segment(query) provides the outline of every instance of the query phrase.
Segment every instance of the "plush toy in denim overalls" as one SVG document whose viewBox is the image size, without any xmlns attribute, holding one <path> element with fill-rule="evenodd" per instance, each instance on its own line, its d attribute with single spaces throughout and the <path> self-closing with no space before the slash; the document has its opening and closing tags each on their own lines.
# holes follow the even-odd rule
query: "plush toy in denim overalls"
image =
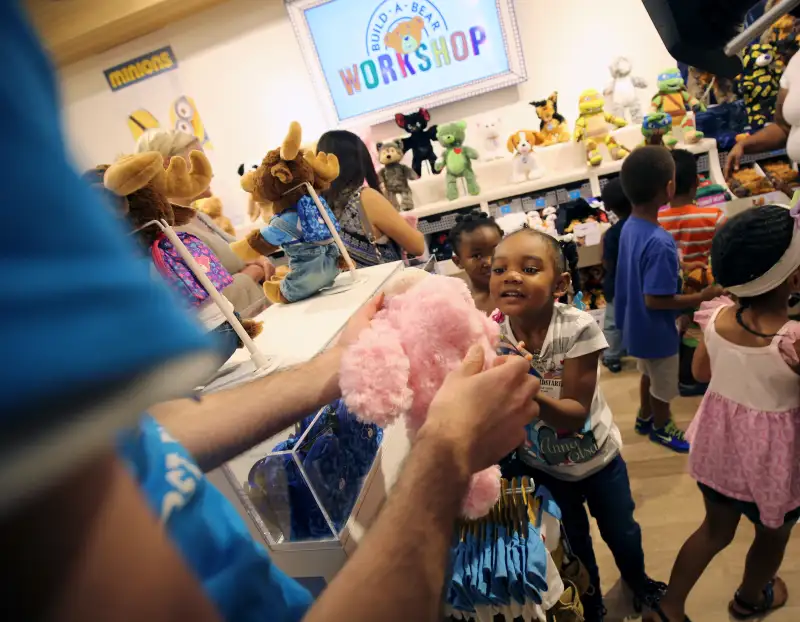
<svg viewBox="0 0 800 622">
<path fill-rule="evenodd" d="M 317 192 L 324 191 L 339 174 L 339 164 L 335 155 L 322 153 L 315 154 L 300 148 L 302 133 L 300 125 L 293 121 L 281 147 L 268 153 L 258 168 L 242 176 L 242 186 L 260 204 L 272 204 L 273 216 L 266 227 L 252 232 L 246 239 L 232 243 L 231 247 L 245 262 L 283 249 L 289 260 L 289 272 L 281 271 L 264 284 L 265 295 L 271 302 L 292 303 L 308 298 L 324 288 L 332 285 L 340 270 L 340 253 L 332 234 L 309 193 L 307 183 Z M 338 230 L 338 222 L 323 198 L 319 198 L 333 226 Z"/>
</svg>

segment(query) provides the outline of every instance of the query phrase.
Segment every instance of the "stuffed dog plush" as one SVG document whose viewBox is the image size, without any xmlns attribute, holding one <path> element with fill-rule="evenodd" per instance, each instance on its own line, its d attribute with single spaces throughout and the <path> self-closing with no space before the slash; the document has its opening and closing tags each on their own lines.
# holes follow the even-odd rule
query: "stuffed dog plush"
<svg viewBox="0 0 800 622">
<path fill-rule="evenodd" d="M 513 161 L 513 168 L 512 183 L 519 183 L 529 179 L 536 179 L 540 177 L 544 174 L 544 170 L 539 166 L 533 149 L 538 140 L 535 132 L 528 130 L 521 130 L 509 136 L 507 144 L 508 151 L 514 154 Z"/>
</svg>

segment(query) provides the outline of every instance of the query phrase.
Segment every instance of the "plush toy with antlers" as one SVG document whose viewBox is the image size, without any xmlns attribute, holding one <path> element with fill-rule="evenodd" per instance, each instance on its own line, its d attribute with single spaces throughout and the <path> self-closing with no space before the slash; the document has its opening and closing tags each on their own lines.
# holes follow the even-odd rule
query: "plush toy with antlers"
<svg viewBox="0 0 800 622">
<path fill-rule="evenodd" d="M 277 276 L 264 284 L 265 295 L 272 302 L 290 303 L 309 298 L 322 289 L 332 285 L 340 269 L 340 252 L 329 229 L 308 189 L 309 184 L 317 193 L 326 190 L 339 173 L 339 163 L 335 155 L 301 149 L 302 129 L 298 123 L 293 122 L 281 147 L 269 152 L 257 169 L 245 173 L 241 180 L 242 188 L 251 194 L 257 203 L 272 205 L 273 216 L 266 227 L 252 232 L 246 239 L 232 243 L 231 248 L 245 261 L 250 261 L 261 255 L 268 255 L 282 249 L 289 259 L 289 273 L 283 278 Z M 319 200 L 338 232 L 338 221 L 321 196 Z"/>
<path fill-rule="evenodd" d="M 189 206 L 194 198 L 203 193 L 210 185 L 212 174 L 211 166 L 204 154 L 197 150 L 190 153 L 191 170 L 182 157 L 172 157 L 166 170 L 160 152 L 150 152 L 124 157 L 111 165 L 100 166 L 85 173 L 84 178 L 94 188 L 100 191 L 108 203 L 115 207 L 119 215 L 125 217 L 146 253 L 152 258 L 157 270 L 182 300 L 197 311 L 200 320 L 211 330 L 227 332 L 232 330 L 222 313 L 215 309 L 209 294 L 190 270 L 176 249 L 158 226 L 148 224 L 154 221 L 163 221 L 172 227 L 186 224 L 191 216 Z M 219 293 L 232 282 L 232 277 L 213 253 L 201 240 L 186 232 L 176 232 L 179 238 Z M 261 332 L 262 323 L 251 320 L 241 320 L 246 332 L 253 337 Z"/>
</svg>

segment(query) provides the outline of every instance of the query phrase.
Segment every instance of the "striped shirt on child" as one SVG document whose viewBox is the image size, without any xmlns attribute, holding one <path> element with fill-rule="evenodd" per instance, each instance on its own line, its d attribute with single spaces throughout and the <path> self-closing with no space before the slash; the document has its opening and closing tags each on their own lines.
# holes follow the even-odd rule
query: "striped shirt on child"
<svg viewBox="0 0 800 622">
<path fill-rule="evenodd" d="M 724 218 L 723 212 L 716 206 L 701 207 L 694 204 L 679 207 L 673 207 L 669 206 L 660 210 L 658 216 L 658 222 L 675 240 L 682 261 L 708 263 L 713 237 L 718 226 Z"/>
</svg>

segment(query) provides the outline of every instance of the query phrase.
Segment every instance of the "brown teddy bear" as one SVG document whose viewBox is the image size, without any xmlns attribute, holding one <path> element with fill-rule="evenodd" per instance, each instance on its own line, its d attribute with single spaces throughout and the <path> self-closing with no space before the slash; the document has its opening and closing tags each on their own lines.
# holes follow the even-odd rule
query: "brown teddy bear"
<svg viewBox="0 0 800 622">
<path fill-rule="evenodd" d="M 390 141 L 382 143 L 377 143 L 376 147 L 378 151 L 379 159 L 384 166 L 378 174 L 380 183 L 384 193 L 396 210 L 407 211 L 414 209 L 414 204 L 411 190 L 408 181 L 419 179 L 418 175 L 409 167 L 400 162 L 404 155 L 402 141 Z M 401 195 L 399 202 L 397 195 Z"/>
<path fill-rule="evenodd" d="M 195 203 L 196 208 L 210 217 L 219 228 L 232 236 L 236 236 L 235 230 L 229 218 L 224 215 L 222 202 L 219 197 L 213 196 L 202 199 L 198 199 Z"/>
<path fill-rule="evenodd" d="M 386 34 L 384 40 L 385 45 L 401 55 L 414 53 L 419 47 L 422 40 L 422 35 L 424 27 L 424 21 L 422 17 L 418 16 L 411 19 L 401 22 L 391 31 Z"/>
<path fill-rule="evenodd" d="M 251 194 L 256 203 L 271 205 L 273 215 L 266 227 L 252 232 L 244 239 L 233 243 L 230 248 L 244 261 L 252 261 L 260 255 L 268 255 L 283 249 L 289 260 L 289 274 L 278 273 L 264 285 L 265 294 L 270 301 L 288 303 L 302 300 L 333 284 L 340 268 L 340 253 L 328 228 L 307 188 L 307 183 L 318 193 L 327 189 L 339 173 L 339 163 L 335 155 L 301 149 L 302 127 L 293 121 L 281 147 L 269 152 L 257 169 L 246 172 L 241 179 L 242 188 Z M 338 230 L 338 223 L 333 213 L 322 198 L 318 197 L 329 219 Z"/>
<path fill-rule="evenodd" d="M 83 177 L 91 187 L 101 193 L 105 203 L 115 208 L 119 216 L 127 219 L 138 241 L 148 255 L 153 257 L 159 271 L 180 295 L 188 295 L 187 302 L 192 306 L 198 307 L 211 299 L 158 226 L 146 226 L 152 221 L 163 221 L 173 227 L 185 224 L 192 217 L 189 209 L 176 210 L 175 207 L 188 205 L 192 199 L 202 193 L 209 187 L 212 177 L 211 166 L 203 152 L 195 151 L 190 153 L 191 170 L 182 157 L 172 157 L 165 171 L 162 155 L 157 152 L 148 152 L 124 157 L 111 165 L 101 165 L 85 173 Z M 213 253 L 196 237 L 186 233 L 177 233 L 179 237 L 220 293 L 222 284 L 229 283 L 230 276 Z M 251 320 L 240 320 L 250 338 L 257 336 L 262 331 L 263 323 Z M 156 256 L 167 259 L 166 263 L 155 260 Z"/>
</svg>

